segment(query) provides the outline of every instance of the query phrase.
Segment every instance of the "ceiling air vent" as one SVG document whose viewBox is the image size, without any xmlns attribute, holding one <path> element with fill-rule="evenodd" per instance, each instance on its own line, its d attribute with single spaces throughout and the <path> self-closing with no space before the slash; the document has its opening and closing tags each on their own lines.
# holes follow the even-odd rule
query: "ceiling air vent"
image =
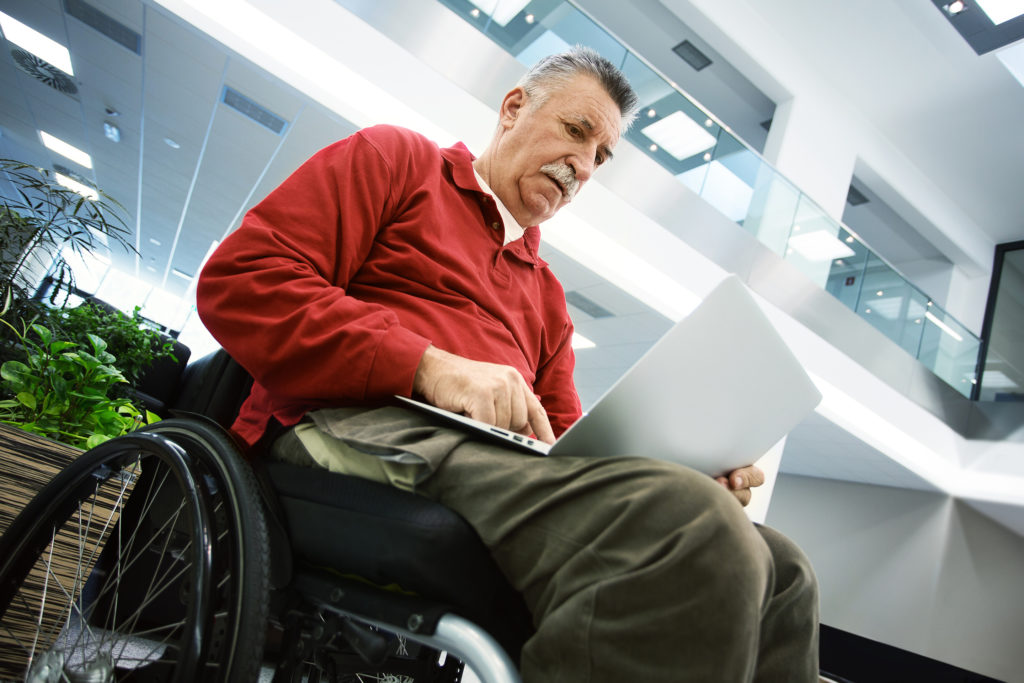
<svg viewBox="0 0 1024 683">
<path fill-rule="evenodd" d="M 861 192 L 851 185 L 848 191 L 847 202 L 852 206 L 858 206 L 869 202 L 869 199 Z"/>
<path fill-rule="evenodd" d="M 700 71 L 708 66 L 712 64 L 712 60 L 687 39 L 672 48 L 674 52 L 691 66 L 695 71 Z"/>
<path fill-rule="evenodd" d="M 128 49 L 137 54 L 141 54 L 141 38 L 140 34 L 96 8 L 80 0 L 64 0 L 65 11 L 70 15 Z"/>
<path fill-rule="evenodd" d="M 567 302 L 576 308 L 594 318 L 598 318 L 613 317 L 612 313 L 589 298 L 576 291 L 570 291 L 565 293 L 565 298 Z"/>
<path fill-rule="evenodd" d="M 12 48 L 11 53 L 18 68 L 28 75 L 65 94 L 75 96 L 79 90 L 73 80 L 60 69 L 32 54 L 19 48 Z"/>
<path fill-rule="evenodd" d="M 225 87 L 222 96 L 222 101 L 226 104 L 242 114 L 275 133 L 279 135 L 287 124 L 285 120 L 262 107 L 230 87 Z"/>
</svg>

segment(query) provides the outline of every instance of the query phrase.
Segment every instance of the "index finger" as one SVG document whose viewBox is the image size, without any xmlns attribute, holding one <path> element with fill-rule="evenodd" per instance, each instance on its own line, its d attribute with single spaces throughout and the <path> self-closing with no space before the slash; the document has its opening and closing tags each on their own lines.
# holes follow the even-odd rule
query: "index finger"
<svg viewBox="0 0 1024 683">
<path fill-rule="evenodd" d="M 530 427 L 539 440 L 552 445 L 555 441 L 555 437 L 546 412 L 538 399 L 532 393 L 528 395 L 528 421 Z"/>
</svg>

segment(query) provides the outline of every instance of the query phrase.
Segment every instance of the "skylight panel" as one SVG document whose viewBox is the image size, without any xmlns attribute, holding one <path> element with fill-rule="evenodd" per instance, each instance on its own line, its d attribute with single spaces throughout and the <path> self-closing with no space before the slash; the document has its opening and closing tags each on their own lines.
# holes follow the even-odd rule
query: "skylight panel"
<svg viewBox="0 0 1024 683">
<path fill-rule="evenodd" d="M 660 120 L 645 127 L 641 132 L 676 159 L 680 161 L 711 148 L 716 142 L 716 138 L 704 128 L 680 111 L 676 111 Z"/>
<path fill-rule="evenodd" d="M 45 146 L 52 151 L 86 168 L 92 168 L 93 166 L 90 155 L 76 147 L 40 129 L 39 134 L 42 141 Z"/>
<path fill-rule="evenodd" d="M 8 15 L 0 11 L 0 26 L 6 39 L 70 75 L 74 75 L 69 51 L 66 47 Z"/>
<path fill-rule="evenodd" d="M 854 256 L 855 252 L 835 237 L 822 230 L 815 231 L 792 236 L 788 241 L 789 245 L 806 259 L 815 262 L 830 261 L 841 258 L 848 258 Z"/>
<path fill-rule="evenodd" d="M 91 200 L 98 200 L 99 196 L 98 191 L 94 188 L 88 186 L 60 173 L 55 173 L 55 178 L 59 184 Z"/>
<path fill-rule="evenodd" d="M 1024 0 L 976 0 L 977 5 L 981 8 L 994 24 L 998 25 L 1016 18 L 1024 14 Z"/>
</svg>

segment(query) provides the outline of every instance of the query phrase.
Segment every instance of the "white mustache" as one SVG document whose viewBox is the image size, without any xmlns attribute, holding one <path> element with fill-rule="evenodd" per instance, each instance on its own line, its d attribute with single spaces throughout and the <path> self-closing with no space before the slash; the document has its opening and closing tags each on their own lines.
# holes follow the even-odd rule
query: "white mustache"
<svg viewBox="0 0 1024 683">
<path fill-rule="evenodd" d="M 576 177 L 575 172 L 572 167 L 564 163 L 552 162 L 541 167 L 540 171 L 552 178 L 561 185 L 564 194 L 568 201 L 572 201 L 579 188 L 580 184 Z"/>
</svg>

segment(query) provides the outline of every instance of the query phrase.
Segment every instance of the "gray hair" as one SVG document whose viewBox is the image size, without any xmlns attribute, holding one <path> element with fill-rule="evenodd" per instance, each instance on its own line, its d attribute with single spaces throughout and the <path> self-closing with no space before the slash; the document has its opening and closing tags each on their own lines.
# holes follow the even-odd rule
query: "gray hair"
<svg viewBox="0 0 1024 683">
<path fill-rule="evenodd" d="M 639 106 L 639 98 L 626 78 L 616 66 L 592 49 L 578 45 L 570 51 L 545 57 L 534 65 L 517 83 L 538 106 L 544 103 L 552 91 L 565 84 L 578 75 L 588 75 L 598 80 L 607 93 L 619 108 L 622 118 L 622 130 L 626 130 L 636 117 Z"/>
</svg>

